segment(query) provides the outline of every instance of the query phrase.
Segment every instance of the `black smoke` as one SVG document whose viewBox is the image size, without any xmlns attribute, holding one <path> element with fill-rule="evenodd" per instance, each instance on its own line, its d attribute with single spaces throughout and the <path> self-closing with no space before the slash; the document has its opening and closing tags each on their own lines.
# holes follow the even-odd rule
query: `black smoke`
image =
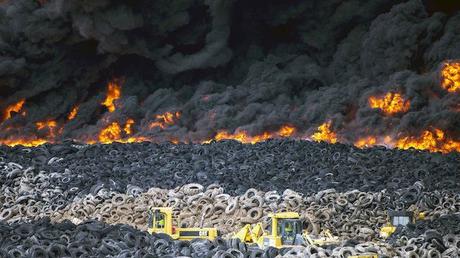
<svg viewBox="0 0 460 258">
<path fill-rule="evenodd" d="M 132 1 L 110 0 L 11 0 L 2 4 L 0 11 L 0 109 L 25 97 L 27 116 L 15 115 L 3 124 L 3 128 L 14 126 L 15 130 L 1 130 L 0 138 L 36 132 L 34 122 L 53 118 L 64 127 L 60 138 L 85 139 L 94 135 L 110 121 L 126 122 L 129 117 L 135 120 L 134 130 L 137 134 L 158 139 L 176 139 L 197 141 L 211 137 L 220 129 L 232 131 L 238 128 L 253 134 L 277 129 L 284 124 L 290 124 L 309 134 L 326 120 L 332 120 L 334 129 L 350 142 L 365 134 L 417 134 L 426 128 L 437 127 L 458 138 L 460 131 L 460 94 L 447 92 L 440 87 L 439 70 L 444 61 L 460 58 L 460 16 L 457 5 L 439 5 L 432 1 L 410 0 L 346 0 L 307 1 L 263 0 L 142 0 Z M 367 97 L 393 90 L 401 92 L 412 102 L 409 112 L 390 117 L 368 107 Z M 116 102 L 117 110 L 111 114 L 100 104 L 105 97 L 107 83 L 115 78 L 123 78 L 122 97 Z M 179 111 L 183 114 L 176 124 L 165 129 L 148 127 L 156 115 L 168 111 Z M 71 121 L 65 121 L 68 114 L 75 105 L 80 105 L 77 117 Z"/>
</svg>

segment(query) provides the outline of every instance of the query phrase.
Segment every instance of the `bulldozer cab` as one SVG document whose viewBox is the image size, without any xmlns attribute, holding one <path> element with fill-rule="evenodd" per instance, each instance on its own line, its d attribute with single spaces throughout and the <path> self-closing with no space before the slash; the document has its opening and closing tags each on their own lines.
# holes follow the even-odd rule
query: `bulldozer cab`
<svg viewBox="0 0 460 258">
<path fill-rule="evenodd" d="M 412 212 L 406 211 L 389 211 L 388 214 L 389 222 L 391 225 L 396 227 L 401 226 L 406 226 L 411 223 L 414 223 L 414 217 Z"/>
<path fill-rule="evenodd" d="M 281 241 L 283 245 L 294 245 L 295 243 L 296 237 L 302 234 L 302 224 L 300 220 L 298 219 L 279 219 L 277 225 L 278 223 L 278 233 L 281 238 Z"/>
<path fill-rule="evenodd" d="M 405 227 L 409 224 L 411 224 L 415 223 L 415 217 L 413 212 L 402 210 L 404 211 L 388 211 L 387 214 L 388 216 L 387 221 L 388 219 L 387 224 L 383 226 L 380 230 L 380 237 L 382 237 L 386 239 L 390 237 L 393 233 L 395 233 L 397 229 L 401 227 Z M 423 216 L 423 213 L 419 214 Z"/>
<path fill-rule="evenodd" d="M 272 246 L 278 248 L 284 247 L 286 246 L 303 245 L 304 241 L 302 236 L 303 226 L 298 213 L 294 212 L 282 212 L 280 213 L 268 214 L 271 219 L 271 224 L 269 227 L 269 231 L 271 234 L 262 237 L 259 241 L 260 246 L 265 247 Z"/>
<path fill-rule="evenodd" d="M 154 223 L 156 228 L 163 228 L 165 227 L 165 223 L 166 215 L 164 213 L 160 212 L 157 210 L 156 209 L 153 213 L 153 218 L 152 222 Z"/>
<path fill-rule="evenodd" d="M 168 208 L 152 208 L 148 210 L 148 228 L 150 233 L 161 233 L 172 234 L 174 233 L 172 227 L 172 209 Z"/>
<path fill-rule="evenodd" d="M 332 245 L 337 243 L 338 239 L 331 236 L 315 239 L 313 239 L 307 235 L 299 214 L 295 212 L 280 212 L 278 213 L 272 213 L 268 215 L 271 219 L 271 223 L 268 227 L 268 231 L 264 231 L 261 223 L 259 223 L 253 227 L 249 224 L 245 225 L 242 229 L 233 236 L 234 239 L 238 239 L 242 242 L 250 244 L 256 244 L 263 249 L 269 247 L 281 248 L 297 246 L 316 245 Z"/>
</svg>

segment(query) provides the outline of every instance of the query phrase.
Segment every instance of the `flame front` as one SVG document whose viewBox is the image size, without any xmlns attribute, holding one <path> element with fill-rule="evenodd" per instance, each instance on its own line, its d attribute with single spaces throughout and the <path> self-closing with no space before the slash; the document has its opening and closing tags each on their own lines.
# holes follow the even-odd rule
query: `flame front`
<svg viewBox="0 0 460 258">
<path fill-rule="evenodd" d="M 118 122 L 112 122 L 99 133 L 98 138 L 98 142 L 103 144 L 107 144 L 115 142 L 126 143 L 140 142 L 149 140 L 143 137 L 126 137 L 132 134 L 132 125 L 136 122 L 132 119 L 128 119 L 123 129 Z M 90 141 L 87 143 L 92 144 L 96 143 L 96 141 Z M 125 133 L 123 136 L 123 132 Z"/>
<path fill-rule="evenodd" d="M 337 134 L 331 130 L 331 121 L 324 123 L 318 127 L 317 132 L 312 135 L 311 138 L 315 141 L 319 142 L 322 141 L 334 144 L 335 143 L 337 142 Z"/>
<path fill-rule="evenodd" d="M 441 86 L 446 90 L 449 92 L 459 92 L 460 90 L 460 62 L 445 62 L 441 71 Z"/>
<path fill-rule="evenodd" d="M 37 146 L 42 145 L 48 142 L 49 141 L 45 139 L 35 138 L 30 139 L 28 138 L 13 138 L 11 139 L 0 139 L 0 144 L 9 146 L 13 147 L 19 145 L 21 145 L 27 147 L 33 147 Z"/>
<path fill-rule="evenodd" d="M 402 149 L 406 149 L 413 148 L 421 150 L 427 150 L 433 152 L 439 152 L 446 153 L 454 151 L 460 152 L 460 141 L 452 139 L 446 136 L 445 132 L 440 129 L 435 129 L 433 130 L 425 130 L 420 136 L 416 137 L 412 136 L 402 137 L 396 141 L 395 147 Z"/>
<path fill-rule="evenodd" d="M 4 111 L 3 117 L 2 120 L 3 121 L 7 120 L 11 118 L 11 113 L 14 112 L 18 113 L 22 110 L 23 106 L 25 103 L 25 99 L 22 99 L 16 103 L 14 103 L 8 106 Z"/>
<path fill-rule="evenodd" d="M 181 117 L 181 113 L 177 111 L 178 112 L 167 112 L 163 114 L 157 115 L 155 117 L 155 121 L 151 123 L 150 122 L 149 129 L 158 128 L 164 129 L 175 124 L 177 120 Z"/>
<path fill-rule="evenodd" d="M 401 94 L 399 93 L 390 92 L 381 97 L 379 97 L 371 96 L 368 101 L 369 101 L 369 106 L 374 109 L 379 109 L 387 115 L 393 115 L 399 113 L 403 113 L 408 111 L 410 107 L 410 102 L 409 100 L 405 100 Z"/>
<path fill-rule="evenodd" d="M 221 131 L 217 133 L 213 140 L 217 141 L 226 140 L 235 140 L 239 142 L 249 144 L 247 143 L 254 144 L 266 140 L 272 137 L 271 136 L 268 132 L 265 132 L 259 135 L 254 136 L 250 136 L 246 131 L 242 130 L 236 132 L 232 134 L 227 132 L 228 131 Z M 212 140 L 207 140 L 209 141 L 205 141 L 205 143 L 208 143 Z"/>
<path fill-rule="evenodd" d="M 376 137 L 372 136 L 367 136 L 369 137 L 364 137 L 359 139 L 356 141 L 355 141 L 354 145 L 359 148 L 366 148 L 371 147 L 375 145 L 376 145 L 377 141 Z"/>
<path fill-rule="evenodd" d="M 292 126 L 288 125 L 283 125 L 278 132 L 278 135 L 281 137 L 290 137 L 296 132 L 296 128 Z"/>
<path fill-rule="evenodd" d="M 73 107 L 71 111 L 68 115 L 67 118 L 68 120 L 72 120 L 77 116 L 79 108 L 80 107 L 77 106 Z"/>
<path fill-rule="evenodd" d="M 45 121 L 40 121 L 35 123 L 36 130 L 40 132 L 41 137 L 35 136 L 13 136 L 9 138 L 4 139 L 0 139 L 0 144 L 11 146 L 21 145 L 27 147 L 32 147 L 41 145 L 49 142 L 53 142 L 60 132 L 58 129 L 58 123 L 54 120 L 47 120 Z"/>
<path fill-rule="evenodd" d="M 121 96 L 121 87 L 122 81 L 118 79 L 114 79 L 108 83 L 107 90 L 107 94 L 106 98 L 102 104 L 103 105 L 110 111 L 108 112 L 114 112 L 116 109 L 114 102 L 116 100 L 120 98 Z"/>
<path fill-rule="evenodd" d="M 449 136 L 440 129 L 425 130 L 420 136 L 408 136 L 400 137 L 376 135 L 363 136 L 354 141 L 354 145 L 359 148 L 371 147 L 377 145 L 383 145 L 388 147 L 404 149 L 415 148 L 415 149 L 446 153 L 455 151 L 460 152 L 460 141 Z M 58 121 L 50 119 L 35 122 L 35 131 L 37 135 L 20 137 L 14 136 L 8 136 L 4 139 L 0 139 L 0 143 L 11 146 L 22 145 L 28 147 L 36 146 L 50 142 L 55 142 L 62 133 L 66 121 L 72 120 L 78 115 L 79 105 L 73 107 L 67 116 L 67 120 L 63 118 Z M 297 127 L 287 124 L 282 126 L 276 131 L 265 131 L 256 135 L 251 135 L 247 130 L 237 129 L 232 133 L 226 130 L 219 130 L 212 139 L 201 141 L 203 143 L 210 143 L 211 141 L 234 140 L 247 144 L 253 144 L 276 138 L 286 138 L 291 137 L 304 140 L 309 128 L 299 132 Z M 102 130 L 91 140 L 83 140 L 90 144 L 100 143 L 107 144 L 115 142 L 128 143 L 147 141 L 156 141 L 155 136 L 148 138 L 135 133 L 135 120 L 129 117 L 124 124 L 117 121 L 110 120 L 110 116 L 102 118 L 105 123 Z M 410 107 L 410 101 L 405 99 L 399 92 L 389 92 L 382 96 L 372 96 L 368 99 L 370 107 L 379 109 L 387 115 L 391 115 L 408 111 Z M 460 63 L 446 63 L 443 72 L 443 87 L 450 92 L 458 90 L 460 79 Z M 154 120 L 149 125 L 150 130 L 156 128 L 164 130 L 177 124 L 182 114 L 178 110 L 159 114 L 154 116 Z M 322 141 L 334 144 L 338 142 L 338 134 L 332 130 L 332 121 L 328 121 L 319 126 L 309 139 L 316 141 Z M 108 83 L 106 100 L 102 103 L 111 113 L 116 110 L 115 101 L 121 97 L 121 80 L 115 79 Z M 24 113 L 23 108 L 26 100 L 22 99 L 16 103 L 9 105 L 3 112 L 3 121 L 10 119 L 13 113 Z M 9 132 L 20 128 L 13 125 L 6 125 L 3 130 Z M 178 144 L 180 140 L 170 135 L 165 137 L 173 143 Z M 460 109 L 459 105 L 451 107 L 455 110 Z"/>
<path fill-rule="evenodd" d="M 121 139 L 121 129 L 120 125 L 116 122 L 112 122 L 112 123 L 101 131 L 98 136 L 99 142 L 107 144 L 107 143 L 111 143 L 113 142 Z"/>
<path fill-rule="evenodd" d="M 253 144 L 275 138 L 283 138 L 292 136 L 296 132 L 296 128 L 292 126 L 288 125 L 283 125 L 278 131 L 274 132 L 264 132 L 261 134 L 253 136 L 249 135 L 247 131 L 243 130 L 238 130 L 233 133 L 229 133 L 228 131 L 220 131 L 215 135 L 213 139 L 207 140 L 201 143 L 209 143 L 213 141 L 230 140 L 234 140 L 242 143 L 249 144 Z"/>
</svg>

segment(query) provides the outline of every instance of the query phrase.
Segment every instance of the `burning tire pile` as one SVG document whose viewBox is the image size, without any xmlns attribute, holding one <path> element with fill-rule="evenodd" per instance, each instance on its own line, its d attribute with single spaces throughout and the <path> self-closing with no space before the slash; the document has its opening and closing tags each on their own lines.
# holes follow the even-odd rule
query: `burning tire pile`
<svg viewBox="0 0 460 258">
<path fill-rule="evenodd" d="M 71 142 L 32 148 L 20 147 L 0 147 L 1 172 L 0 221 L 1 257 L 23 257 L 104 256 L 125 257 L 273 257 L 278 256 L 345 257 L 352 254 L 374 252 L 389 256 L 410 257 L 451 257 L 458 255 L 460 247 L 460 181 L 457 173 L 460 169 L 460 154 L 454 153 L 445 155 L 418 151 L 405 151 L 376 148 L 362 150 L 348 145 L 315 143 L 303 141 L 271 140 L 266 142 L 250 145 L 229 141 L 200 145 L 139 143 L 135 144 L 81 145 Z M 261 222 L 267 225 L 269 212 L 298 211 L 306 228 L 312 235 L 326 229 L 343 241 L 339 246 L 328 248 L 312 247 L 275 250 L 253 248 L 228 238 L 245 224 Z M 171 207 L 181 226 L 189 227 L 206 226 L 219 228 L 223 236 L 217 240 L 174 241 L 166 236 L 147 233 L 147 209 L 152 206 Z M 379 237 L 379 229 L 386 221 L 386 210 L 403 208 L 424 211 L 427 219 L 395 234 L 386 241 Z"/>
<path fill-rule="evenodd" d="M 130 1 L 108 0 L 0 0 L 0 257 L 263 257 L 346 257 L 357 254 L 374 253 L 391 257 L 458 257 L 460 248 L 460 20 L 460 1 L 409 0 L 279 1 L 251 0 L 146 0 Z M 317 245 L 311 239 L 325 235 L 338 240 L 339 244 Z M 287 246 L 294 242 L 296 247 L 259 249 L 247 243 L 256 235 L 259 246 Z M 213 241 L 195 239 L 191 242 L 172 240 L 184 232 L 183 239 L 206 235 Z M 239 230 L 250 232 L 237 239 L 231 238 Z M 253 233 L 268 230 L 274 224 L 271 236 Z M 169 234 L 152 234 L 154 225 Z M 399 216 L 387 215 L 388 210 L 400 212 Z M 407 227 L 393 227 L 388 218 L 396 223 Z M 215 227 L 222 235 L 214 240 Z M 301 234 L 302 225 L 309 234 Z"/>
</svg>

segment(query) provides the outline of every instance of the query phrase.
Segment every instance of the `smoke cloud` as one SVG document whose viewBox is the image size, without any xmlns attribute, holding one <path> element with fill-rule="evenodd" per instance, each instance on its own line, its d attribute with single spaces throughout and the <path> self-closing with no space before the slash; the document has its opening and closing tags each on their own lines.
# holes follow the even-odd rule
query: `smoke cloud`
<svg viewBox="0 0 460 258">
<path fill-rule="evenodd" d="M 211 138 L 221 130 L 244 130 L 253 135 L 276 130 L 287 124 L 296 127 L 298 132 L 312 133 L 322 123 L 332 120 L 332 128 L 346 141 L 352 142 L 365 135 L 418 135 L 428 128 L 439 128 L 457 140 L 460 134 L 460 93 L 447 91 L 441 87 L 441 70 L 446 61 L 460 59 L 460 12 L 438 12 L 434 6 L 422 0 L 328 1 L 157 0 L 122 1 L 108 0 L 52 0 L 44 1 L 16 0 L 3 3 L 0 10 L 0 106 L 2 110 L 22 99 L 26 101 L 21 112 L 13 112 L 11 118 L 1 124 L 0 139 L 44 133 L 36 128 L 36 121 L 56 120 L 60 131 L 55 140 L 73 139 L 82 140 L 92 139 L 110 123 L 116 121 L 122 126 L 130 119 L 134 120 L 133 135 L 162 140 L 200 141 Z M 411 103 L 408 111 L 390 116 L 370 107 L 368 102 L 369 96 L 382 96 L 388 92 L 399 92 Z M 121 97 L 115 101 L 116 111 L 110 112 L 102 105 L 107 93 L 107 83 L 116 79 L 121 81 Z M 67 117 L 74 107 L 78 107 L 78 114 L 70 122 Z M 166 119 L 159 117 L 167 112 L 181 112 Z"/>
</svg>

